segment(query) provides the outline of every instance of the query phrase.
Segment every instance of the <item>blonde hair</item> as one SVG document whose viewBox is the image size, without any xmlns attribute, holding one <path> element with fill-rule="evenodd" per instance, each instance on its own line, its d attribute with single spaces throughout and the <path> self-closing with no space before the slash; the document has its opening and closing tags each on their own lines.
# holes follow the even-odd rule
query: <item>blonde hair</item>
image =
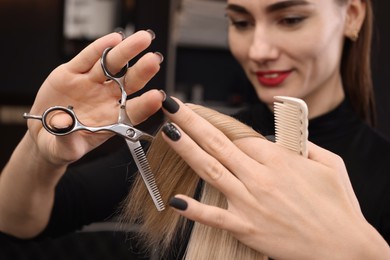
<svg viewBox="0 0 390 260">
<path fill-rule="evenodd" d="M 162 255 L 173 249 L 173 241 L 185 240 L 185 227 L 189 224 L 187 219 L 182 217 L 169 207 L 161 212 L 157 211 L 141 178 L 138 173 L 133 186 L 123 205 L 122 222 L 139 224 L 139 240 L 146 249 L 157 248 Z M 206 182 L 199 186 L 200 178 L 165 142 L 159 132 L 148 151 L 148 159 L 150 163 L 163 199 L 166 202 L 176 194 L 185 194 L 192 197 L 196 196 L 197 188 L 201 187 L 199 200 L 203 203 L 227 209 L 227 202 L 225 196 Z M 244 245 L 232 236 L 229 232 L 197 223 L 194 223 L 186 252 L 185 259 L 189 260 L 194 259 L 261 259 L 264 255 Z M 211 109 L 195 105 L 189 105 L 195 112 L 207 120 L 226 135 L 231 141 L 247 137 L 263 137 L 252 129 L 229 116 L 224 115 Z"/>
</svg>

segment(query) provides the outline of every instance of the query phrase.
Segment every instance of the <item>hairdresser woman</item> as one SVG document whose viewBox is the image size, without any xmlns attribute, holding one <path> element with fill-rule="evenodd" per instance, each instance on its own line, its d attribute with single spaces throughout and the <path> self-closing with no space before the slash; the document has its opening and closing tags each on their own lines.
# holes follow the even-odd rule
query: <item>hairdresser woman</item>
<svg viewBox="0 0 390 260">
<path fill-rule="evenodd" d="M 151 91 L 136 99 L 129 100 L 128 111 L 133 123 L 140 123 L 160 108 L 162 103 L 169 118 L 183 128 L 182 137 L 176 142 L 167 141 L 191 164 L 201 161 L 206 168 L 193 166 L 199 174 L 222 190 L 230 198 L 240 194 L 248 194 L 244 182 L 232 182 L 231 172 L 239 178 L 248 177 L 245 183 L 260 187 L 269 187 L 269 193 L 260 191 L 260 196 L 239 196 L 241 208 L 229 203 L 229 212 L 208 208 L 210 212 L 197 209 L 202 206 L 184 197 L 173 199 L 170 204 L 189 217 L 233 231 L 242 242 L 271 256 L 294 258 L 307 257 L 308 250 L 326 258 L 326 252 L 341 256 L 356 252 L 362 258 L 367 256 L 359 251 L 385 253 L 389 249 L 383 239 L 362 217 L 351 190 L 345 170 L 338 158 L 313 146 L 308 160 L 297 157 L 283 150 L 275 144 L 254 142 L 237 144 L 244 152 L 236 151 L 228 141 L 222 146 L 219 138 L 214 138 L 216 130 L 200 123 L 189 130 L 185 123 L 198 122 L 182 105 L 168 97 L 163 103 L 163 95 L 157 91 Z M 248 1 L 228 1 L 228 15 L 233 25 L 230 30 L 230 45 L 233 53 L 242 64 L 258 93 L 261 103 L 250 111 L 237 116 L 267 136 L 272 124 L 272 114 L 265 104 L 271 104 L 273 95 L 280 94 L 302 97 L 308 103 L 312 118 L 311 125 L 320 120 L 320 126 L 334 125 L 332 116 L 336 110 L 336 127 L 346 119 L 338 114 L 352 116 L 354 128 L 357 119 L 358 132 L 351 135 L 340 130 L 355 130 L 352 126 L 329 129 L 323 135 L 311 127 L 312 140 L 321 145 L 326 145 L 344 158 L 359 200 L 364 202 L 363 212 L 370 221 L 384 236 L 388 237 L 387 207 L 382 195 L 374 192 L 386 190 L 388 182 L 380 180 L 377 167 L 383 166 L 388 157 L 385 141 L 380 146 L 376 140 L 382 140 L 365 127 L 368 132 L 361 132 L 362 123 L 356 114 L 366 116 L 353 110 L 345 100 L 339 69 L 344 38 L 355 36 L 355 29 L 363 25 L 366 4 L 357 0 L 351 0 L 343 4 L 336 0 L 286 1 L 254 0 Z M 64 181 L 64 173 L 68 165 L 107 139 L 109 135 L 77 133 L 64 137 L 53 137 L 44 131 L 40 123 L 30 120 L 29 130 L 15 151 L 0 178 L 0 231 L 22 238 L 30 238 L 52 229 L 68 232 L 88 223 L 105 219 L 106 215 L 97 216 L 79 205 L 85 197 L 74 197 L 73 187 L 83 185 L 94 199 L 97 208 L 103 208 L 102 201 L 123 186 L 123 177 L 113 183 L 115 167 L 104 168 L 107 161 L 96 163 L 91 175 L 102 177 L 102 183 L 89 183 L 80 177 L 88 170 L 86 168 Z M 150 44 L 152 34 L 142 31 L 122 41 L 120 35 L 110 35 L 95 42 L 73 60 L 55 70 L 42 86 L 30 113 L 39 114 L 52 105 L 73 105 L 81 120 L 89 125 L 99 125 L 115 121 L 117 116 L 116 102 L 120 98 L 117 89 L 106 82 L 98 60 L 106 46 L 116 46 L 106 58 L 111 71 L 119 70 L 130 59 Z M 129 70 L 127 77 L 127 92 L 131 93 L 140 88 L 158 71 L 161 55 L 149 52 Z M 348 142 L 357 135 L 372 142 L 377 149 L 354 149 L 367 143 L 354 142 L 351 148 L 340 141 Z M 269 88 L 263 84 L 280 75 L 288 75 L 283 88 Z M 252 225 L 249 217 L 261 213 L 259 205 L 270 210 L 261 216 L 264 222 Z M 252 164 L 243 164 L 245 169 L 227 163 L 234 155 Z M 288 223 L 275 219 L 266 233 L 262 224 L 279 215 L 288 219 Z M 324 227 L 319 236 L 303 223 L 311 223 L 317 219 L 317 227 Z M 192 160 L 178 147 L 180 143 L 196 153 Z M 286 70 L 274 73 L 253 77 L 253 71 Z M 367 175 L 377 190 L 371 189 L 372 197 L 366 193 Z M 206 169 L 216 169 L 216 173 L 229 173 L 209 179 L 207 175 L 211 173 Z M 117 198 L 107 211 L 113 213 L 122 199 Z M 219 223 L 206 222 L 209 216 L 222 216 Z M 255 177 L 260 173 L 268 173 L 275 180 Z M 185 132 L 200 143 L 201 147 L 189 142 Z M 193 134 L 204 132 L 204 126 L 209 135 L 200 137 Z M 231 228 L 236 225 L 243 228 L 241 234 Z M 361 32 L 358 42 L 370 37 Z M 321 98 L 311 99 L 313 93 L 321 93 Z M 281 183 L 282 187 L 277 192 L 273 184 Z M 330 219 L 327 209 L 332 209 L 334 219 Z M 352 30 L 348 25 L 360 20 Z M 319 180 L 315 174 L 321 172 L 325 174 Z M 61 187 L 57 191 L 54 204 L 54 187 Z M 366 151 L 371 157 L 362 156 L 361 151 Z M 326 78 L 335 84 L 323 84 Z M 265 162 L 276 167 L 264 168 Z M 228 190 L 215 183 L 219 180 Z M 273 26 L 265 38 L 268 26 Z M 356 97 L 353 91 L 347 91 L 349 95 Z M 248 227 L 238 224 L 247 221 Z M 303 255 L 300 249 L 307 244 Z M 266 198 L 265 194 L 279 196 Z M 354 46 L 349 39 L 345 43 Z M 286 204 L 284 198 L 291 198 Z M 336 86 L 330 90 L 326 86 Z M 221 169 L 230 169 L 230 173 Z"/>
<path fill-rule="evenodd" d="M 180 194 L 171 200 L 171 204 L 182 215 L 205 224 L 229 230 L 242 242 L 274 258 L 289 259 L 389 259 L 389 246 L 376 235 L 373 227 L 390 243 L 390 143 L 369 126 L 373 121 L 373 97 L 370 67 L 370 53 L 372 25 L 372 3 L 368 0 L 317 0 L 295 1 L 255 0 L 227 0 L 227 16 L 230 22 L 229 31 L 229 43 L 232 53 L 240 63 L 254 87 L 261 102 L 235 116 L 264 135 L 274 134 L 272 104 L 274 95 L 288 95 L 304 99 L 309 106 L 309 140 L 337 154 L 344 160 L 352 187 L 340 158 L 312 144 L 309 150 L 309 160 L 287 154 L 262 140 L 251 140 L 232 144 L 215 129 L 196 116 L 178 101 L 168 99 L 169 106 L 165 110 L 170 119 L 179 126 L 179 130 L 171 129 L 175 141 L 165 138 L 169 143 L 203 179 L 209 182 L 227 196 L 229 204 L 227 211 L 205 205 Z M 379 255 L 368 255 L 371 251 L 363 247 L 370 244 L 369 240 L 375 242 Z"/>
</svg>

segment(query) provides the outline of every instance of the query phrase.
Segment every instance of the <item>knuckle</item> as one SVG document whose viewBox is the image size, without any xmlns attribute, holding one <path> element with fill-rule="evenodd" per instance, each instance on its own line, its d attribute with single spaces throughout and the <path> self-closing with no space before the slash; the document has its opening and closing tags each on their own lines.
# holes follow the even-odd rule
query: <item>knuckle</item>
<svg viewBox="0 0 390 260">
<path fill-rule="evenodd" d="M 278 195 L 278 188 L 273 184 L 269 182 L 265 182 L 261 183 L 257 182 L 250 182 L 252 183 L 248 184 L 248 189 L 252 191 L 253 193 L 257 194 L 261 194 L 262 197 L 267 198 L 275 196 L 277 193 Z"/>
<path fill-rule="evenodd" d="M 210 136 L 210 141 L 208 142 L 204 145 L 206 150 L 211 154 L 217 157 L 224 158 L 230 158 L 232 152 L 230 148 L 229 142 L 227 142 L 223 135 L 219 133 Z"/>
<path fill-rule="evenodd" d="M 335 165 L 341 166 L 344 166 L 344 162 L 340 155 L 335 154 L 334 156 L 336 157 L 334 157 Z"/>
<path fill-rule="evenodd" d="M 252 225 L 243 223 L 242 227 L 241 228 L 241 233 L 244 234 L 249 237 L 255 236 L 258 232 L 258 228 L 257 228 Z"/>
<path fill-rule="evenodd" d="M 225 221 L 225 216 L 222 214 L 221 213 L 217 213 L 217 215 L 216 213 L 213 221 L 216 228 L 224 228 L 226 220 Z"/>
<path fill-rule="evenodd" d="M 126 81 L 131 82 L 131 84 L 143 84 L 150 78 L 149 73 L 145 73 L 145 69 L 143 68 L 139 68 L 138 66 L 134 66 L 130 68 L 128 72 L 129 72 L 126 76 Z"/>
<path fill-rule="evenodd" d="M 205 171 L 206 175 L 210 177 L 212 181 L 218 181 L 223 175 L 225 170 L 223 166 L 216 160 L 212 160 L 212 161 L 206 164 Z"/>
<path fill-rule="evenodd" d="M 181 111 L 180 117 L 176 120 L 179 124 L 185 128 L 186 126 L 190 126 L 197 125 L 197 119 L 194 114 L 189 111 L 186 110 L 188 109 L 180 109 Z"/>
</svg>

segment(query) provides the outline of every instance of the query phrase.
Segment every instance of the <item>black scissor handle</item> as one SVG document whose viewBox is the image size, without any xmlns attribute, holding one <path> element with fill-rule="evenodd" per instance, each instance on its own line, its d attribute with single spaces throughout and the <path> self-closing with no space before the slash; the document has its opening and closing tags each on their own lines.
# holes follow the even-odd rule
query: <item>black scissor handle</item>
<svg viewBox="0 0 390 260">
<path fill-rule="evenodd" d="M 48 108 L 43 114 L 42 117 L 42 124 L 45 129 L 50 133 L 54 135 L 61 136 L 69 134 L 74 130 L 76 125 L 77 119 L 75 114 L 71 107 L 55 106 Z M 52 116 L 57 112 L 65 113 L 68 117 L 69 116 L 72 121 L 71 124 L 65 127 L 61 127 L 61 128 L 55 126 L 50 123 Z"/>
</svg>

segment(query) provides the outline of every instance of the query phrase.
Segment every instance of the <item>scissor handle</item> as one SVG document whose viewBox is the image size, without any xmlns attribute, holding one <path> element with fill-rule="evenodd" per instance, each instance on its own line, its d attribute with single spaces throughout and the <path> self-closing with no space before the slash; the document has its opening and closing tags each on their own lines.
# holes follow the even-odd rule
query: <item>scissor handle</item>
<svg viewBox="0 0 390 260">
<path fill-rule="evenodd" d="M 101 66 L 106 77 L 113 80 L 116 80 L 124 76 L 127 72 L 128 66 L 129 68 L 128 62 L 118 73 L 114 74 L 109 71 L 106 65 L 106 57 L 108 53 L 112 48 L 113 47 L 107 47 L 103 52 L 101 59 Z"/>
<path fill-rule="evenodd" d="M 44 128 L 50 133 L 57 136 L 63 136 L 72 133 L 76 131 L 83 130 L 95 133 L 96 132 L 106 131 L 111 132 L 124 138 L 132 142 L 136 142 L 140 140 L 144 140 L 149 141 L 153 140 L 153 136 L 136 128 L 131 125 L 124 123 L 116 123 L 102 126 L 90 127 L 83 125 L 77 118 L 72 106 L 65 107 L 61 106 L 54 106 L 49 108 L 44 112 L 42 116 L 32 115 L 28 113 L 24 113 L 23 117 L 26 119 L 33 119 L 40 120 Z M 53 114 L 58 111 L 64 113 L 71 119 L 71 124 L 65 127 L 60 128 L 56 127 L 50 122 Z"/>
<path fill-rule="evenodd" d="M 124 122 L 124 121 L 127 116 L 124 110 L 126 103 L 127 98 L 127 94 L 125 90 L 125 76 L 129 67 L 128 62 L 118 73 L 114 74 L 109 71 L 106 65 L 106 57 L 108 53 L 112 48 L 113 47 L 107 47 L 103 52 L 102 56 L 100 60 L 102 69 L 106 77 L 116 82 L 118 85 L 120 89 L 121 93 L 121 102 L 120 100 L 121 107 L 119 119 L 119 122 Z"/>
<path fill-rule="evenodd" d="M 74 130 L 78 121 L 72 107 L 54 106 L 48 109 L 43 113 L 42 118 L 42 124 L 45 129 L 50 133 L 54 135 L 61 136 L 69 134 Z M 68 115 L 72 121 L 70 125 L 65 127 L 58 128 L 52 125 L 50 122 L 51 117 L 52 113 L 56 112 L 58 111 L 62 112 Z"/>
</svg>

